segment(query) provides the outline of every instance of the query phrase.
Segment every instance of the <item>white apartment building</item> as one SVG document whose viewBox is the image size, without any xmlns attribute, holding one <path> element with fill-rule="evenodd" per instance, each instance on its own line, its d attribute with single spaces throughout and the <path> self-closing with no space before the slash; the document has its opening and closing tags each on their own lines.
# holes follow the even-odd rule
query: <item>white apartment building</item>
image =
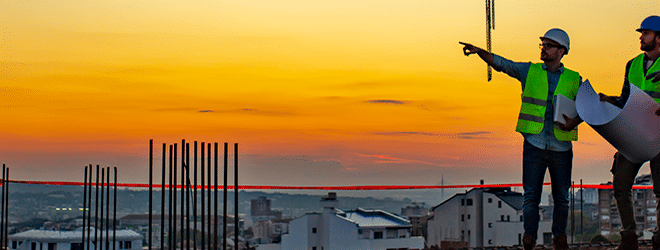
<svg viewBox="0 0 660 250">
<path fill-rule="evenodd" d="M 14 234 L 8 236 L 10 250 L 83 250 L 82 239 L 82 228 L 72 231 L 38 230 L 30 230 Z M 113 245 L 112 240 L 107 241 L 104 239 L 110 249 L 114 245 L 116 250 L 138 250 L 142 249 L 142 244 L 143 236 L 133 230 L 116 230 L 116 240 Z M 94 243 L 90 241 L 87 248 L 94 249 Z M 97 232 L 105 236 L 107 232 L 99 230 Z M 92 235 L 92 241 L 94 237 L 94 230 L 88 230 Z M 111 240 L 113 236 L 113 231 L 108 231 Z M 99 246 L 105 246 L 105 244 L 99 244 Z"/>
<path fill-rule="evenodd" d="M 523 197 L 521 193 L 513 192 L 508 188 L 477 188 L 463 193 L 457 194 L 432 208 L 433 215 L 427 222 L 427 246 L 437 246 L 444 249 L 448 248 L 510 246 L 522 244 L 523 226 L 522 208 L 523 202 Z M 551 244 L 552 237 L 551 228 L 551 221 L 544 217 L 540 210 L 540 220 L 537 240 L 537 244 Z"/>
<path fill-rule="evenodd" d="M 424 249 L 424 239 L 420 237 L 411 237 L 411 225 L 408 220 L 381 210 L 367 210 L 359 208 L 353 211 L 343 211 L 335 208 L 337 204 L 336 193 L 330 193 L 320 201 L 324 210 L 320 213 L 312 213 L 304 215 L 291 221 L 289 225 L 289 233 L 282 236 L 281 250 L 343 250 L 348 249 L 357 250 L 418 249 Z"/>
</svg>

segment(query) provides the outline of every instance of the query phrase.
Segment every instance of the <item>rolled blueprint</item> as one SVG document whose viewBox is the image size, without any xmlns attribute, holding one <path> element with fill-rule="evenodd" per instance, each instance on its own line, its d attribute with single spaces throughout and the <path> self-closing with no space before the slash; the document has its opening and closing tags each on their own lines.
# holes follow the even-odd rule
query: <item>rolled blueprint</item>
<svg viewBox="0 0 660 250">
<path fill-rule="evenodd" d="M 598 133 L 631 162 L 642 163 L 654 158 L 660 151 L 660 117 L 654 114 L 660 105 L 652 98 L 633 84 L 630 85 L 630 95 L 622 110 L 619 108 L 607 102 L 601 102 L 598 95 L 587 79 L 580 87 L 577 94 L 575 104 L 578 115 Z"/>
</svg>

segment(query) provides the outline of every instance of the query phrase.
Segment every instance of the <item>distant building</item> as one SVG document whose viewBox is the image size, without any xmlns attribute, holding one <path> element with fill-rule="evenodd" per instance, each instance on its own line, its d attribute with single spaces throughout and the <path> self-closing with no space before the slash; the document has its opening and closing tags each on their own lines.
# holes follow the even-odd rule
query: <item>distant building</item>
<svg viewBox="0 0 660 250">
<path fill-rule="evenodd" d="M 407 206 L 401 209 L 401 215 L 408 219 L 410 221 L 412 228 L 411 235 L 416 236 L 426 236 L 426 222 L 431 216 L 430 210 L 428 208 L 424 207 L 425 203 L 413 203 L 412 206 Z"/>
<path fill-rule="evenodd" d="M 436 206 L 432 208 L 432 217 L 427 220 L 427 246 L 436 246 L 444 249 L 451 248 L 471 248 L 522 245 L 523 225 L 522 209 L 523 203 L 522 193 L 514 192 L 509 188 L 476 188 L 464 193 L 457 194 Z M 552 237 L 551 228 L 551 222 L 546 218 L 541 209 L 538 236 L 538 243 L 551 244 Z"/>
<path fill-rule="evenodd" d="M 83 250 L 82 237 L 82 228 L 72 231 L 36 230 L 31 230 L 11 235 L 8 236 L 10 250 Z M 131 230 L 117 230 L 116 241 L 114 242 L 115 250 L 141 250 L 143 237 L 137 232 Z M 113 241 L 106 241 L 108 249 L 112 249 Z M 94 249 L 95 247 L 93 242 L 89 242 L 87 249 Z M 98 230 L 97 233 L 105 235 L 105 231 Z M 113 237 L 113 231 L 107 231 L 111 238 Z M 87 231 L 94 235 L 94 229 Z M 99 244 L 100 248 L 106 247 Z"/>
<path fill-rule="evenodd" d="M 251 210 L 250 214 L 253 221 L 267 220 L 274 219 L 281 219 L 282 213 L 281 211 L 273 211 L 271 208 L 271 200 L 264 196 L 261 196 L 256 199 L 251 199 Z"/>
<path fill-rule="evenodd" d="M 289 233 L 282 236 L 281 250 L 313 250 L 376 249 L 424 249 L 424 241 L 422 237 L 411 237 L 411 225 L 408 220 L 381 210 L 366 210 L 359 208 L 352 211 L 343 211 L 335 208 L 337 204 L 336 193 L 330 193 L 321 200 L 323 208 L 322 213 L 309 213 L 291 221 L 289 225 Z"/>
<path fill-rule="evenodd" d="M 633 189 L 632 194 L 637 232 L 642 235 L 645 229 L 655 228 L 657 224 L 656 217 L 656 199 L 652 189 Z M 607 237 L 612 234 L 618 234 L 621 230 L 621 222 L 612 189 L 598 189 L 599 196 L 598 203 L 598 216 L 600 228 L 600 234 Z M 635 180 L 635 185 L 652 185 L 651 175 L 639 175 Z"/>
</svg>

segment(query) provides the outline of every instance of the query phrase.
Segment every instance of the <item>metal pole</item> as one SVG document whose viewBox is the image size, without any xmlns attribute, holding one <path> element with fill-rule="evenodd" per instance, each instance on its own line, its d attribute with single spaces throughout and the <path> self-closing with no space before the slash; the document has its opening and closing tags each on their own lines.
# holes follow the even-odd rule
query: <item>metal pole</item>
<svg viewBox="0 0 660 250">
<path fill-rule="evenodd" d="M 239 193 L 238 192 L 239 188 L 238 183 L 238 143 L 234 143 L 234 195 L 235 195 L 234 199 L 235 221 L 235 250 L 239 249 L 238 245 L 239 243 L 239 204 L 238 197 Z"/>
<path fill-rule="evenodd" d="M 201 150 L 201 165 L 200 173 L 201 185 L 201 194 L 200 192 L 201 198 L 201 233 L 201 249 L 203 250 L 205 246 L 206 248 L 205 241 L 205 237 L 206 239 L 205 232 L 205 170 L 204 172 L 205 166 L 205 144 L 203 141 L 200 148 Z"/>
<path fill-rule="evenodd" d="M 152 248 L 152 227 L 153 223 L 152 219 L 153 213 L 153 162 L 153 139 L 150 139 L 149 142 L 149 211 L 148 216 L 149 214 L 148 223 L 148 249 L 151 250 Z"/>
<path fill-rule="evenodd" d="M 5 246 L 8 250 L 8 224 L 9 218 L 8 218 L 9 194 L 10 170 L 8 167 L 6 170 L 6 177 L 5 184 L 6 186 L 4 199 L 5 197 L 5 207 L 4 211 L 5 215 L 5 227 L 4 231 L 5 235 L 4 236 Z"/>
<path fill-rule="evenodd" d="M 164 249 L 165 244 L 164 240 L 165 230 L 165 224 L 164 226 L 165 218 L 165 202 L 166 196 L 165 198 L 166 186 L 166 145 L 167 144 L 163 143 L 162 148 L 162 168 L 161 173 L 162 177 L 161 182 L 161 211 L 160 230 L 160 250 Z M 117 249 L 112 249 L 115 250 Z"/>
<path fill-rule="evenodd" d="M 96 198 L 95 205 L 95 227 L 94 225 L 95 230 L 94 245 L 94 249 L 97 250 L 98 244 L 98 218 L 99 220 L 98 211 L 99 205 L 98 201 L 99 197 L 99 177 L 100 171 L 99 166 L 97 163 L 96 180 L 96 186 L 95 191 L 96 189 L 96 193 L 95 200 Z"/>
<path fill-rule="evenodd" d="M 185 225 L 184 220 L 186 219 L 185 216 L 185 199 L 186 195 L 185 190 L 185 171 L 187 167 L 187 163 L 185 161 L 185 153 L 186 149 L 185 147 L 186 145 L 185 140 L 182 140 L 181 147 L 182 151 L 181 152 L 181 193 L 181 205 L 180 209 L 181 213 L 181 218 L 180 222 L 181 230 L 181 249 L 184 249 L 184 244 L 186 244 L 187 238 L 183 237 L 185 236 Z"/>
<path fill-rule="evenodd" d="M 226 249 L 227 231 L 227 222 L 228 224 L 227 217 L 227 186 L 228 176 L 227 178 L 228 170 L 228 144 L 226 141 L 224 144 L 224 177 L 223 198 L 223 209 L 224 207 L 223 214 L 223 250 Z"/>
<path fill-rule="evenodd" d="M 214 245 L 213 250 L 217 250 L 218 248 L 218 240 L 217 233 L 218 229 L 217 220 L 218 214 L 217 216 L 218 210 L 218 157 L 218 144 L 217 141 L 214 145 L 215 154 L 214 179 L 214 211 L 214 237 L 213 235 L 214 241 Z"/>
<path fill-rule="evenodd" d="M 173 145 L 170 145 L 169 148 L 169 188 L 168 186 L 169 192 L 168 215 L 168 232 L 169 230 L 168 237 L 168 246 L 169 250 L 173 250 L 172 245 L 173 247 L 173 234 L 174 236 L 173 227 L 173 206 L 172 208 L 173 202 L 173 167 Z"/>
<path fill-rule="evenodd" d="M 211 143 L 207 143 L 207 176 L 208 184 L 207 195 L 208 199 L 207 206 L 208 221 L 207 225 L 208 243 L 208 249 L 211 250 L 211 249 L 216 250 L 212 248 L 213 244 L 213 238 L 211 237 L 212 231 L 212 217 L 211 215 L 213 214 L 211 210 L 212 196 L 212 184 L 211 179 L 212 181 L 211 164 L 212 166 L 211 157 L 212 153 L 211 148 Z"/>
<path fill-rule="evenodd" d="M 83 189 L 84 193 L 83 198 L 84 196 L 83 203 L 83 210 L 82 229 L 83 227 L 82 234 L 82 244 L 83 250 L 85 249 L 85 233 L 86 229 L 85 225 L 86 219 L 86 214 L 85 209 L 87 201 L 87 182 L 88 168 L 89 167 L 85 166 L 84 179 L 84 184 Z"/>
<path fill-rule="evenodd" d="M 173 174 L 174 172 L 173 181 L 174 185 L 173 196 L 173 201 L 172 199 L 173 205 L 173 223 L 172 221 L 173 227 L 173 249 L 176 249 L 177 245 L 177 231 L 176 233 L 177 227 L 176 223 L 177 221 L 177 187 L 177 157 L 178 153 L 177 149 L 177 145 L 175 142 L 174 147 L 174 165 Z"/>
<path fill-rule="evenodd" d="M 105 243 L 106 245 L 106 249 L 109 249 L 110 246 L 109 241 L 110 240 L 109 236 L 110 222 L 109 223 L 110 216 L 109 212 L 110 208 L 110 167 L 107 167 L 106 174 L 107 172 L 106 183 L 106 226 L 105 224 L 106 230 L 106 239 Z"/>
<path fill-rule="evenodd" d="M 6 175 L 5 177 L 6 170 L 6 166 L 7 165 L 3 164 L 2 173 L 2 196 L 0 212 L 0 249 L 5 249 L 4 243 L 5 229 L 5 223 L 6 219 L 4 209 L 5 211 L 5 200 L 6 194 L 5 196 L 6 180 Z"/>
<path fill-rule="evenodd" d="M 196 235 L 197 229 L 197 162 L 197 152 L 198 148 L 197 141 L 194 141 L 194 155 L 193 160 L 194 158 L 193 185 L 193 242 L 194 250 L 197 250 L 197 239 Z"/>
<path fill-rule="evenodd" d="M 571 190 L 571 207 L 572 211 L 571 216 L 571 244 L 574 244 L 575 230 L 575 203 L 574 205 L 575 200 L 574 185 L 575 185 L 574 181 L 572 181 Z"/>
<path fill-rule="evenodd" d="M 101 168 L 101 193 L 100 212 L 100 238 L 99 236 L 100 245 L 99 249 L 104 250 L 103 246 L 104 240 L 103 236 L 104 224 L 104 197 L 105 187 L 104 189 L 105 181 L 105 168 Z"/>
<path fill-rule="evenodd" d="M 86 230 L 88 234 L 87 233 L 87 238 L 85 242 L 87 245 L 87 249 L 90 249 L 91 233 L 89 230 L 91 226 L 91 216 L 92 196 L 92 191 L 93 173 L 93 169 L 92 164 L 89 165 L 90 169 L 88 185 L 87 190 L 88 194 L 89 192 L 89 197 L 87 205 L 87 212 L 86 210 L 88 222 Z"/>
<path fill-rule="evenodd" d="M 580 218 L 581 225 L 580 230 L 580 234 L 583 236 L 584 214 L 583 205 L 584 201 L 583 196 L 584 191 L 583 186 L 582 179 L 580 179 L 580 190 L 581 194 L 580 201 L 581 201 L 580 206 L 580 213 L 581 211 Z"/>
<path fill-rule="evenodd" d="M 114 167 L 114 181 L 113 190 L 114 194 L 113 195 L 113 228 L 113 250 L 116 250 L 116 225 L 117 219 L 116 221 L 117 201 L 117 167 Z"/>
<path fill-rule="evenodd" d="M 190 250 L 190 196 L 190 156 L 189 143 L 186 143 L 186 249 Z"/>
</svg>

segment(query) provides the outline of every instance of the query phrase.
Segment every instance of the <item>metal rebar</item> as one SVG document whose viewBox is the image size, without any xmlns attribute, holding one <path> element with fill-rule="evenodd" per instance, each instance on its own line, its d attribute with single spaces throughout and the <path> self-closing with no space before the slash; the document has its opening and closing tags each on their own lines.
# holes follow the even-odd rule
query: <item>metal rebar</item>
<svg viewBox="0 0 660 250">
<path fill-rule="evenodd" d="M 6 249 L 8 249 L 8 222 L 9 220 L 8 215 L 9 199 L 8 201 L 9 195 L 9 183 L 10 177 L 9 172 L 10 174 L 10 168 L 6 168 L 5 193 L 4 197 L 5 201 L 5 207 L 4 211 L 5 215 L 5 225 L 4 234 L 5 232 L 4 238 L 5 244 Z"/>
<path fill-rule="evenodd" d="M 227 233 L 227 222 L 228 224 L 227 217 L 227 188 L 228 176 L 227 178 L 228 170 L 228 144 L 226 141 L 224 144 L 224 166 L 223 199 L 223 249 L 226 249 Z"/>
<path fill-rule="evenodd" d="M 181 228 L 181 249 L 184 249 L 184 244 L 187 239 L 184 239 L 185 231 L 184 233 L 185 228 L 185 224 L 184 222 L 186 218 L 185 217 L 185 199 L 186 195 L 185 190 L 185 171 L 187 167 L 187 163 L 185 161 L 185 152 L 186 150 L 185 145 L 185 140 L 182 140 L 181 147 L 181 181 L 180 185 L 181 191 L 181 208 L 180 206 L 181 216 L 180 224 Z"/>
<path fill-rule="evenodd" d="M 100 169 L 98 164 L 97 163 L 96 180 L 96 187 L 95 189 L 96 193 L 95 200 L 96 198 L 95 205 L 95 224 L 94 228 L 95 230 L 94 245 L 94 249 L 97 250 L 98 244 L 98 218 L 99 220 L 98 211 L 99 205 L 98 201 L 99 197 L 99 179 Z"/>
<path fill-rule="evenodd" d="M 174 234 L 172 228 L 173 230 L 173 216 L 172 218 L 173 212 L 173 199 L 173 171 L 173 145 L 169 145 L 169 186 L 168 188 L 169 192 L 168 215 L 168 248 L 169 250 L 173 250 L 173 242 L 172 237 Z"/>
<path fill-rule="evenodd" d="M 186 143 L 186 172 L 186 190 L 186 210 L 186 221 L 185 219 L 186 225 L 186 249 L 190 250 L 190 199 L 191 194 L 190 191 L 190 156 L 189 143 Z"/>
<path fill-rule="evenodd" d="M 148 217 L 149 215 L 148 222 L 148 249 L 151 250 L 152 248 L 152 227 L 153 223 L 152 219 L 153 213 L 153 162 L 153 139 L 150 139 L 149 142 L 149 197 L 149 208 Z"/>
<path fill-rule="evenodd" d="M 110 237 L 109 239 L 110 219 L 110 213 L 109 215 L 110 209 L 110 167 L 107 167 L 106 170 L 107 175 L 106 178 L 106 221 L 105 225 L 106 235 L 106 239 L 105 243 L 106 245 L 106 249 L 109 249 L 109 243 Z"/>
<path fill-rule="evenodd" d="M 113 198 L 113 248 L 111 249 L 116 250 L 116 245 L 116 225 L 117 219 L 116 221 L 117 207 L 117 167 L 114 167 L 114 173 Z"/>
<path fill-rule="evenodd" d="M 83 230 L 82 231 L 82 246 L 83 250 L 85 249 L 85 228 L 86 216 L 85 209 L 87 201 L 87 182 L 88 168 L 89 167 L 85 166 L 83 186 L 84 195 L 83 196 L 83 207 L 82 212 L 83 210 L 82 226 Z"/>
<path fill-rule="evenodd" d="M 173 220 L 172 225 L 173 231 L 173 249 L 176 249 L 177 239 L 177 227 L 176 223 L 177 219 L 177 187 L 178 189 L 177 182 L 177 157 L 178 153 L 177 149 L 177 145 L 175 142 L 174 147 L 174 158 L 173 160 L 174 164 L 173 175 L 174 173 L 173 180 L 174 187 L 173 192 L 173 201 L 172 199 L 173 205 L 172 204 Z"/>
<path fill-rule="evenodd" d="M 238 190 L 239 192 L 238 183 L 238 143 L 235 143 L 234 146 L 234 197 L 235 223 L 235 249 L 238 250 L 239 236 L 239 211 Z"/>
<path fill-rule="evenodd" d="M 4 239 L 5 233 L 4 234 L 5 226 L 5 222 L 6 220 L 4 211 L 5 209 L 5 196 L 6 178 L 5 174 L 6 172 L 6 166 L 7 165 L 3 164 L 2 171 L 2 197 L 0 211 L 0 249 L 5 249 L 4 243 Z"/>
<path fill-rule="evenodd" d="M 211 147 L 211 143 L 207 143 L 207 176 L 208 184 L 207 195 L 208 199 L 207 206 L 208 222 L 207 226 L 208 232 L 207 230 L 208 238 L 208 249 L 211 250 L 213 245 L 213 238 L 211 237 L 212 231 L 212 217 L 211 215 L 213 214 L 211 210 L 212 198 L 212 181 L 211 183 L 212 177 L 211 169 L 212 164 L 211 160 L 212 154 Z"/>
<path fill-rule="evenodd" d="M 99 239 L 100 245 L 99 249 L 104 250 L 103 246 L 104 240 L 103 236 L 104 224 L 104 198 L 105 186 L 104 188 L 105 182 L 105 168 L 101 168 L 101 187 L 100 215 L 100 235 Z"/>
<path fill-rule="evenodd" d="M 93 172 L 93 168 L 92 164 L 89 165 L 90 169 L 89 178 L 88 184 L 87 191 L 89 195 L 88 203 L 86 204 L 87 208 L 86 212 L 88 221 L 86 231 L 88 232 L 86 241 L 85 242 L 87 245 L 87 249 L 89 250 L 90 248 L 91 233 L 89 230 L 91 226 L 91 216 L 92 196 L 92 192 Z"/>
<path fill-rule="evenodd" d="M 204 176 L 205 170 L 204 172 L 205 166 L 205 144 L 203 141 L 201 144 L 201 159 L 200 163 L 201 167 L 200 171 L 201 187 L 201 194 L 200 192 L 201 198 L 201 221 L 200 225 L 201 227 L 201 247 L 203 250 L 206 245 L 205 244 L 205 209 L 205 174 Z"/>
<path fill-rule="evenodd" d="M 162 148 L 162 168 L 161 173 L 162 177 L 161 184 L 161 209 L 160 232 L 160 249 L 162 250 L 163 249 L 165 245 L 164 241 L 165 229 L 164 225 L 165 219 L 165 207 L 166 177 L 166 145 L 167 144 L 163 143 Z"/>
<path fill-rule="evenodd" d="M 194 141 L 194 155 L 193 160 L 194 158 L 193 185 L 193 250 L 197 250 L 197 239 L 196 235 L 197 229 L 197 175 L 197 150 L 198 150 L 197 146 L 197 141 Z"/>
<path fill-rule="evenodd" d="M 214 210 L 214 245 L 213 250 L 219 249 L 218 248 L 218 239 L 217 235 L 218 227 L 217 223 L 218 211 L 218 144 L 217 141 L 214 145 L 215 157 L 214 155 L 215 160 L 214 167 Z"/>
</svg>

